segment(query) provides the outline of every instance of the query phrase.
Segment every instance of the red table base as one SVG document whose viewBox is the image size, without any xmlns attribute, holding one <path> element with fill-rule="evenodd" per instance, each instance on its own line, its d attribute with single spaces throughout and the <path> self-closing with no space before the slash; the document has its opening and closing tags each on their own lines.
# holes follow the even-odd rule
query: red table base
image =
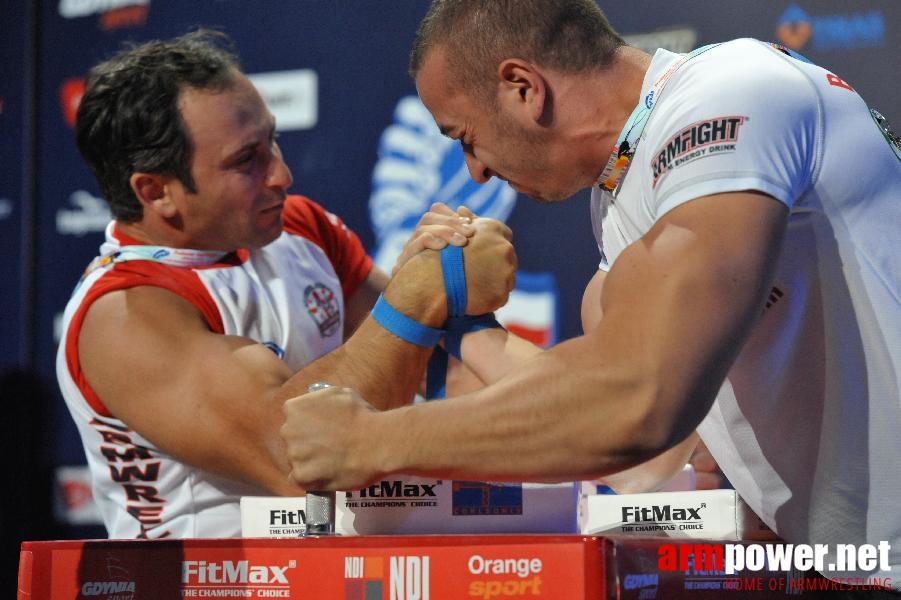
<svg viewBox="0 0 901 600">
<path fill-rule="evenodd" d="M 105 600 L 161 600 L 181 598 L 276 598 L 360 600 L 411 600 L 541 598 L 552 600 L 617 598 L 633 599 L 816 597 L 807 583 L 818 576 L 781 573 L 743 573 L 733 577 L 715 569 L 690 567 L 684 570 L 661 570 L 658 566 L 660 545 L 676 543 L 671 538 L 601 537 L 570 535 L 456 535 L 448 536 L 389 536 L 282 539 L 246 538 L 242 539 L 121 541 L 107 540 L 83 541 L 23 542 L 19 570 L 19 600 L 76 599 Z"/>
</svg>

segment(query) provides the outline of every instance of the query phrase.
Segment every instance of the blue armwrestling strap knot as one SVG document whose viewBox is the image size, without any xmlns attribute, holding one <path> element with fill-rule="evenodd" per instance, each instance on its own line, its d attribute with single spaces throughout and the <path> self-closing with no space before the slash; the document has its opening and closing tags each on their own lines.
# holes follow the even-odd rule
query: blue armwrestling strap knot
<svg viewBox="0 0 901 600">
<path fill-rule="evenodd" d="M 426 398 L 430 400 L 444 398 L 446 394 L 446 380 L 449 354 L 460 360 L 462 338 L 467 333 L 491 327 L 500 327 L 493 313 L 471 316 L 465 314 L 467 302 L 467 290 L 462 247 L 448 245 L 440 251 L 441 266 L 447 297 L 448 318 L 445 324 L 444 347 L 436 346 L 428 364 L 426 390 Z"/>
</svg>

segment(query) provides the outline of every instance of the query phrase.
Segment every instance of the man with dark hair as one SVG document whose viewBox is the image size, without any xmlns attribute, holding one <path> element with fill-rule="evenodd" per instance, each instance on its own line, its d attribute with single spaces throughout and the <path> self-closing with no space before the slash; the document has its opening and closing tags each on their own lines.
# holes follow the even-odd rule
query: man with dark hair
<svg viewBox="0 0 901 600">
<path fill-rule="evenodd" d="M 224 537 L 240 533 L 239 500 L 241 495 L 303 494 L 288 478 L 288 463 L 279 434 L 282 402 L 320 380 L 363 389 L 375 408 L 388 408 L 412 401 L 434 342 L 413 343 L 384 328 L 368 311 L 419 315 L 417 306 L 437 304 L 444 296 L 438 254 L 419 251 L 452 243 L 463 246 L 471 292 L 468 308 L 477 313 L 491 312 L 505 301 L 512 286 L 515 262 L 507 226 L 492 220 L 464 218 L 441 206 L 426 215 L 401 257 L 390 285 L 339 218 L 308 198 L 287 194 L 293 179 L 275 140 L 275 120 L 231 53 L 224 48 L 225 36 L 201 30 L 173 40 L 151 42 L 128 49 L 91 70 L 77 115 L 77 139 L 80 150 L 96 176 L 115 214 L 98 257 L 88 268 L 66 309 L 57 362 L 58 381 L 83 441 L 93 479 L 93 491 L 111 538 Z"/>
<path fill-rule="evenodd" d="M 179 108 L 180 94 L 183 87 L 220 93 L 233 85 L 236 73 L 240 68 L 237 56 L 231 51 L 229 38 L 215 30 L 202 30 L 181 38 L 178 43 L 157 41 L 138 46 L 92 68 L 85 84 L 91 91 L 79 103 L 76 133 L 78 148 L 95 175 L 116 219 L 123 222 L 140 221 L 143 211 L 131 187 L 130 176 L 135 171 L 158 172 L 176 176 L 190 192 L 197 192 L 190 167 L 191 145 Z"/>
<path fill-rule="evenodd" d="M 896 230 L 901 218 L 901 146 L 882 115 L 870 110 L 847 82 L 786 49 L 750 39 L 714 44 L 682 56 L 660 49 L 653 57 L 622 43 L 592 0 L 434 0 L 417 36 L 410 63 L 419 94 L 444 134 L 461 142 L 474 181 L 500 177 L 521 192 L 550 204 L 590 187 L 593 224 L 600 251 L 600 269 L 586 289 L 583 305 L 584 334 L 542 353 L 486 388 L 448 401 L 374 413 L 351 390 L 327 390 L 289 400 L 282 434 L 289 446 L 294 481 L 351 490 L 391 473 L 497 480 L 572 480 L 601 476 L 683 448 L 696 428 L 732 484 L 764 521 L 789 543 L 824 544 L 828 553 L 818 566 L 834 577 L 869 577 L 899 588 L 894 572 L 901 566 L 901 516 L 896 505 L 901 486 L 901 392 L 901 251 Z M 891 547 L 874 570 L 852 565 L 842 571 L 836 558 L 837 543 L 885 547 Z"/>
</svg>

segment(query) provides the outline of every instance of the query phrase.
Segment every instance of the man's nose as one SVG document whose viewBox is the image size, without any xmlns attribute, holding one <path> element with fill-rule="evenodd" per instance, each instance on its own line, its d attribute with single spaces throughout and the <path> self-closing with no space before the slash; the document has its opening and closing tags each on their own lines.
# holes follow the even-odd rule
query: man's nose
<svg viewBox="0 0 901 600">
<path fill-rule="evenodd" d="M 464 152 L 464 158 L 471 177 L 476 183 L 482 184 L 487 182 L 493 175 L 493 174 L 480 160 L 476 158 L 474 154 L 470 152 Z"/>
<path fill-rule="evenodd" d="M 280 149 L 276 149 L 273 155 L 273 159 L 270 164 L 270 168 L 267 180 L 269 187 L 276 187 L 280 189 L 287 190 L 293 184 L 293 177 L 290 169 L 285 162 L 282 156 Z"/>
</svg>

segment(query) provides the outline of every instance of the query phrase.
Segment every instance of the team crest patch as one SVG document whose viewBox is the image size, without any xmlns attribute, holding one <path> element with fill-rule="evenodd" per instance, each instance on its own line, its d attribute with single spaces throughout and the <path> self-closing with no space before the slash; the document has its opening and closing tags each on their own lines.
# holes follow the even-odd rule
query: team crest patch
<svg viewBox="0 0 901 600">
<path fill-rule="evenodd" d="M 723 116 L 697 122 L 681 130 L 664 143 L 652 157 L 651 166 L 654 187 L 669 172 L 680 165 L 712 155 L 735 151 L 741 127 L 748 119 L 743 116 Z"/>
<path fill-rule="evenodd" d="M 335 293 L 324 284 L 318 283 L 306 287 L 304 291 L 304 300 L 309 313 L 318 327 L 322 337 L 327 337 L 332 335 L 338 330 L 341 320 L 340 307 Z"/>
</svg>

